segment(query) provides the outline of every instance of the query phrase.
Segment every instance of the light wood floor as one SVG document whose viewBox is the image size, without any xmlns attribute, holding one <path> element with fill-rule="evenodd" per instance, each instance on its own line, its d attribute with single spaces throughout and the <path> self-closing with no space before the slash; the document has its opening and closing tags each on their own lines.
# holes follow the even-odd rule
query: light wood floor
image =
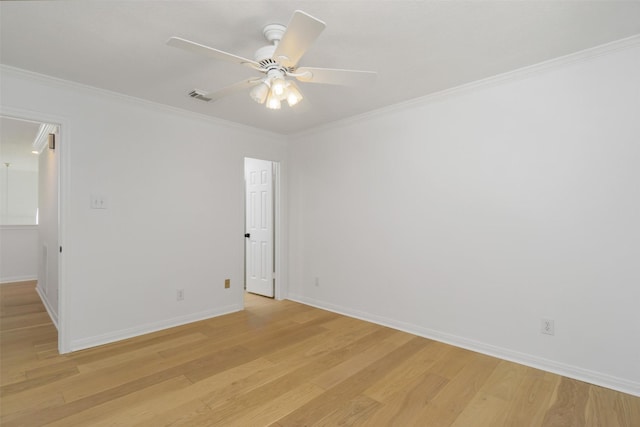
<svg viewBox="0 0 640 427">
<path fill-rule="evenodd" d="M 1 285 L 1 418 L 3 426 L 101 426 L 105 425 L 268 426 L 504 426 L 640 426 L 640 398 L 515 364 L 289 301 L 275 301 L 247 295 L 245 311 L 67 355 L 59 355 L 56 350 L 57 335 L 31 283 Z"/>
</svg>

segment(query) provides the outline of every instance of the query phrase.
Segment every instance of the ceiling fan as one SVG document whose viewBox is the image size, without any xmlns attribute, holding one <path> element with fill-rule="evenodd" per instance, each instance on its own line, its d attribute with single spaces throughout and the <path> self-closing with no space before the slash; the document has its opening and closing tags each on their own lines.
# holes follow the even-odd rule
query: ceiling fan
<svg viewBox="0 0 640 427">
<path fill-rule="evenodd" d="M 255 60 L 245 58 L 191 41 L 178 37 L 172 37 L 167 41 L 168 45 L 213 58 L 247 66 L 265 75 L 261 77 L 246 79 L 217 91 L 207 92 L 195 90 L 190 93 L 192 97 L 207 101 L 215 101 L 233 93 L 251 88 L 249 93 L 252 99 L 270 109 L 280 109 L 282 101 L 286 100 L 289 106 L 294 106 L 303 99 L 302 94 L 294 81 L 286 78 L 294 78 L 301 82 L 340 85 L 348 85 L 371 84 L 375 81 L 377 72 L 309 67 L 298 67 L 298 62 L 307 50 L 325 28 L 325 23 L 302 11 L 295 11 L 288 25 L 270 24 L 264 27 L 263 34 L 270 44 L 255 51 Z"/>
</svg>

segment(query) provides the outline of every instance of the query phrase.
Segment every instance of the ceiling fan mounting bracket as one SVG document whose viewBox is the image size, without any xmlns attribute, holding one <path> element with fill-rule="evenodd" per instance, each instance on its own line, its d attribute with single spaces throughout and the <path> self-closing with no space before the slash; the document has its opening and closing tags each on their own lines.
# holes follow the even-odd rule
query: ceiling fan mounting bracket
<svg viewBox="0 0 640 427">
<path fill-rule="evenodd" d="M 263 32 L 264 37 L 272 44 L 267 45 L 260 48 L 255 52 L 254 57 L 255 61 L 262 64 L 263 61 L 272 59 L 273 55 L 287 28 L 286 26 L 279 24 L 269 24 L 264 27 Z"/>
<path fill-rule="evenodd" d="M 279 24 L 269 24 L 264 27 L 263 32 L 264 37 L 271 43 L 276 45 L 282 38 L 286 30 L 286 26 Z"/>
</svg>

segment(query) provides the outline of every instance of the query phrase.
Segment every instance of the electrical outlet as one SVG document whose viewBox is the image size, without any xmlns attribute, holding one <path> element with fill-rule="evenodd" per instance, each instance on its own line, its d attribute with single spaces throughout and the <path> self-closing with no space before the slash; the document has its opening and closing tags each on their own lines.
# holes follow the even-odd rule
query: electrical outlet
<svg viewBox="0 0 640 427">
<path fill-rule="evenodd" d="M 314 281 L 314 283 L 315 287 L 319 287 L 320 285 L 320 281 L 318 277 L 316 277 Z"/>
<path fill-rule="evenodd" d="M 548 319 L 542 319 L 541 322 L 541 332 L 542 334 L 553 335 L 555 334 L 555 331 L 554 320 Z"/>
<path fill-rule="evenodd" d="M 178 289 L 176 293 L 176 300 L 179 301 L 183 301 L 184 299 L 184 289 Z"/>
<path fill-rule="evenodd" d="M 230 288 L 230 279 L 225 279 L 224 284 L 225 289 L 226 289 Z"/>
</svg>

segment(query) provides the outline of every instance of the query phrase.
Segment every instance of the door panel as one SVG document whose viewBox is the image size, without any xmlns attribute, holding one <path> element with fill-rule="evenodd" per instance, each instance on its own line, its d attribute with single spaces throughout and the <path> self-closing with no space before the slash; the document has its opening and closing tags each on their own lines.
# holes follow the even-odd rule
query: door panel
<svg viewBox="0 0 640 427">
<path fill-rule="evenodd" d="M 270 297 L 274 297 L 273 267 L 273 183 L 272 162 L 255 159 L 245 158 L 246 204 L 246 233 L 250 236 L 246 238 L 246 291 Z"/>
</svg>

